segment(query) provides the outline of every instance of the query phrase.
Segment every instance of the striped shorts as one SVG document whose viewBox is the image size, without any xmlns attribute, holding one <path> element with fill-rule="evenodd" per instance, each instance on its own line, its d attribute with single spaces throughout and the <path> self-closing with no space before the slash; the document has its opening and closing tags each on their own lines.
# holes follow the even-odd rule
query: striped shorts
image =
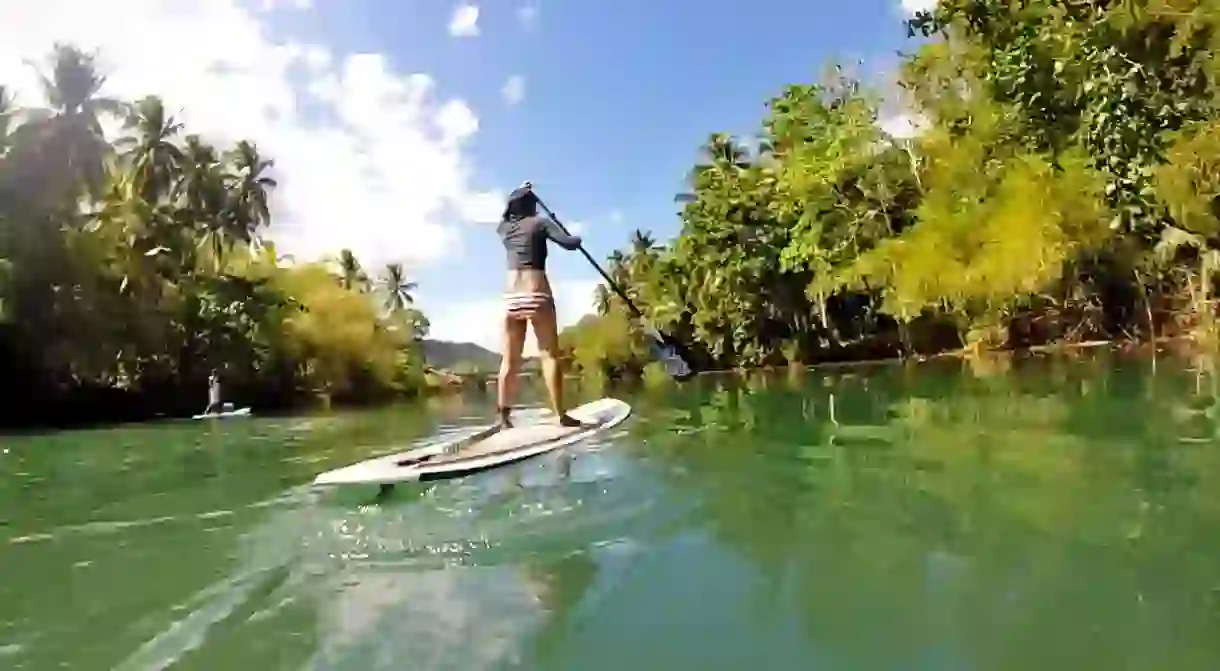
<svg viewBox="0 0 1220 671">
<path fill-rule="evenodd" d="M 540 310 L 552 305 L 552 297 L 545 292 L 518 292 L 504 294 L 506 315 L 511 318 L 522 319 L 531 318 Z"/>
</svg>

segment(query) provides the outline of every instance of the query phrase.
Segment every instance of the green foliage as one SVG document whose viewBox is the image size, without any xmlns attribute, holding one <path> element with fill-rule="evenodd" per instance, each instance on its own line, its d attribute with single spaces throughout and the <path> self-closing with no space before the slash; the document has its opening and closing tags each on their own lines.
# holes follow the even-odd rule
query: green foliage
<svg viewBox="0 0 1220 671">
<path fill-rule="evenodd" d="M 388 266 L 375 287 L 349 250 L 342 250 L 338 264 L 284 265 L 263 235 L 272 223 L 268 199 L 274 166 L 251 141 L 242 141 L 226 151 L 188 133 L 155 96 L 130 104 L 97 98 L 103 78 L 94 69 L 92 56 L 62 45 L 50 56 L 44 76 L 47 109 L 17 111 L 0 89 L 0 356 L 10 371 L 4 383 L 20 402 L 6 406 L 8 422 L 87 420 L 200 410 L 209 372 L 219 371 L 227 401 L 282 405 L 317 397 L 354 402 L 423 389 L 423 357 L 417 340 L 427 334 L 428 320 L 413 305 L 414 286 L 398 263 Z M 110 145 L 100 131 L 104 116 L 122 121 L 122 137 Z"/>
<path fill-rule="evenodd" d="M 666 371 L 663 364 L 655 361 L 645 365 L 641 373 L 641 380 L 646 387 L 652 389 L 659 389 L 667 387 L 672 383 L 672 379 Z"/>
<path fill-rule="evenodd" d="M 1091 170 L 1065 157 L 1058 171 L 1038 155 L 1020 155 L 975 176 L 973 180 L 956 181 L 956 188 L 929 188 L 928 194 L 915 212 L 921 224 L 904 235 L 886 239 L 874 249 L 858 257 L 847 277 L 855 285 L 883 287 L 881 310 L 906 321 L 932 304 L 963 318 L 996 321 L 1006 317 L 1025 297 L 1038 293 L 1062 278 L 1065 266 L 1082 253 L 1095 249 L 1108 234 L 1098 196 L 1101 188 Z M 960 157 L 962 144 L 953 149 Z"/>
<path fill-rule="evenodd" d="M 1198 124 L 1175 134 L 1167 150 L 1165 163 L 1157 167 L 1153 178 L 1157 197 L 1165 206 L 1176 225 L 1187 231 L 1210 237 L 1220 236 L 1220 222 L 1217 218 L 1220 204 L 1220 121 Z"/>
<path fill-rule="evenodd" d="M 923 120 L 918 137 L 889 137 L 878 124 L 883 98 L 836 69 L 820 84 L 786 86 L 768 105 L 755 152 L 725 134 L 712 134 L 683 194 L 680 236 L 665 248 L 615 253 L 611 264 L 652 322 L 692 344 L 703 365 L 714 367 L 868 358 L 980 345 L 1003 348 L 1071 339 L 1162 336 L 1190 322 L 1212 321 L 1212 274 L 1220 265 L 1220 99 L 1214 93 L 1220 72 L 1220 0 L 1151 0 L 1087 3 L 944 0 L 910 22 L 910 31 L 930 38 L 902 62 L 901 77 L 909 113 Z M 641 370 L 647 353 L 633 345 L 640 328 L 604 289 L 601 315 L 565 333 L 579 367 L 613 373 Z"/>
<path fill-rule="evenodd" d="M 625 371 L 646 354 L 646 345 L 641 341 L 642 336 L 634 336 L 632 326 L 624 311 L 615 308 L 602 316 L 586 316 L 560 334 L 560 345 L 562 349 L 571 353 L 572 363 L 581 374 L 608 375 L 614 372 Z"/>
</svg>

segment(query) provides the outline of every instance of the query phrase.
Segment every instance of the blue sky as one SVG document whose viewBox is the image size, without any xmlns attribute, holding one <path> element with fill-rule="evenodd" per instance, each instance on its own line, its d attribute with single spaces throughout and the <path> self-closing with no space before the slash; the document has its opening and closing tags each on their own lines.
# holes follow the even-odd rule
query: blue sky
<svg viewBox="0 0 1220 671">
<path fill-rule="evenodd" d="M 0 7 L 0 81 L 29 87 L 20 60 L 46 51 L 55 39 L 91 42 L 107 57 L 116 94 L 158 93 L 179 109 L 189 126 L 220 138 L 254 137 L 282 168 L 273 236 L 287 249 L 307 257 L 348 245 L 373 265 L 404 257 L 420 287 L 417 298 L 434 323 L 434 336 L 496 346 L 498 296 L 504 279 L 503 254 L 492 225 L 470 221 L 498 211 L 503 193 L 529 178 L 563 221 L 578 222 L 589 251 L 600 260 L 639 227 L 664 240 L 678 234 L 675 195 L 711 131 L 753 135 L 765 113 L 764 102 L 787 84 L 814 80 L 828 60 L 864 61 L 864 71 L 880 74 L 895 67 L 897 51 L 915 48 L 906 38 L 900 0 L 860 0 L 854 3 L 789 0 L 616 1 L 536 0 L 197 0 L 115 0 L 111 3 L 45 0 L 35 10 Z M 586 308 L 596 275 L 580 255 L 552 250 L 550 266 L 564 322 L 571 322 Z M 456 12 L 466 4 L 477 7 L 476 33 L 449 30 Z M 515 105 L 504 98 L 503 87 L 514 76 L 525 84 Z"/>
</svg>

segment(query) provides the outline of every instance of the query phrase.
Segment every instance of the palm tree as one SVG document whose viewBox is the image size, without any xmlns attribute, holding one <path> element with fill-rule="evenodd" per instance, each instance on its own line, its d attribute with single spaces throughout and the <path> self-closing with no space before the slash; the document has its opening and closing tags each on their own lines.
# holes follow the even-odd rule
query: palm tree
<svg viewBox="0 0 1220 671">
<path fill-rule="evenodd" d="M 255 144 L 243 139 L 229 154 L 229 160 L 233 168 L 234 190 L 233 214 L 243 240 L 249 241 L 258 237 L 258 230 L 270 226 L 271 217 L 269 210 L 269 191 L 277 187 L 277 182 L 266 174 L 274 165 L 274 161 L 262 158 Z"/>
<path fill-rule="evenodd" d="M 171 196 L 176 186 L 176 179 L 184 164 L 184 155 L 175 142 L 183 125 L 168 114 L 161 99 L 154 96 L 148 96 L 136 103 L 125 121 L 124 128 L 129 134 L 118 141 L 117 146 L 125 150 L 124 155 L 133 173 L 136 191 L 140 197 L 150 202 L 155 202 Z"/>
<path fill-rule="evenodd" d="M 385 267 L 380 282 L 386 294 L 385 308 L 388 313 L 395 314 L 401 312 L 414 305 L 414 298 L 410 292 L 418 288 L 415 282 L 407 280 L 402 263 L 388 263 Z"/>
<path fill-rule="evenodd" d="M 603 284 L 598 284 L 595 289 L 594 294 L 594 305 L 598 315 L 603 316 L 607 315 L 610 311 L 611 299 L 611 294 L 609 289 Z"/>
<path fill-rule="evenodd" d="M 62 202 L 62 198 L 83 188 L 96 195 L 105 179 L 104 159 L 111 151 L 100 123 L 103 115 L 122 117 L 127 107 L 117 100 L 99 95 L 106 79 L 97 72 L 94 54 L 84 52 L 73 46 L 56 43 L 41 68 L 34 64 L 48 109 L 30 112 L 28 119 L 11 139 L 15 146 L 21 145 L 22 157 L 15 162 L 20 168 L 18 177 L 24 191 L 38 195 L 48 203 Z"/>
<path fill-rule="evenodd" d="M 241 234 L 228 210 L 229 194 L 226 187 L 227 175 L 214 147 L 202 141 L 198 135 L 187 135 L 182 153 L 181 172 L 175 189 L 178 202 L 190 220 L 188 227 L 198 230 L 201 234 L 199 245 L 210 248 L 216 269 L 222 268 L 224 259 L 236 239 L 241 239 Z"/>
<path fill-rule="evenodd" d="M 54 116 L 49 121 L 49 130 L 58 155 L 70 174 L 83 179 L 86 184 L 96 187 L 102 176 L 102 159 L 111 150 L 105 140 L 101 122 L 102 114 L 120 117 L 126 113 L 125 105 L 118 100 L 99 96 L 106 79 L 96 71 L 95 54 L 88 54 L 71 45 L 56 44 L 47 61 L 49 72 L 38 72 L 45 99 Z"/>
<path fill-rule="evenodd" d="M 74 119 L 99 137 L 103 135 L 100 123 L 100 114 L 122 115 L 125 111 L 124 104 L 115 99 L 98 96 L 106 78 L 98 73 L 96 65 L 96 54 L 85 52 L 72 44 L 55 43 L 46 63 L 51 73 L 38 72 L 45 99 L 52 110 L 62 117 Z"/>
<path fill-rule="evenodd" d="M 635 229 L 630 239 L 633 254 L 638 256 L 647 254 L 658 249 L 655 240 L 650 232 L 646 232 L 639 229 Z"/>
<path fill-rule="evenodd" d="M 749 153 L 736 139 L 726 133 L 713 133 L 706 144 L 701 148 L 702 160 L 689 173 L 687 179 L 688 183 L 696 192 L 707 175 L 714 173 L 726 174 L 731 171 L 748 169 L 752 164 Z M 688 203 L 696 199 L 695 192 L 682 192 L 674 197 L 675 202 Z"/>
<path fill-rule="evenodd" d="M 358 260 L 350 249 L 345 248 L 340 251 L 339 264 L 339 282 L 344 289 L 361 292 L 366 291 L 369 285 L 369 279 Z"/>
<path fill-rule="evenodd" d="M 177 195 L 183 206 L 189 208 L 202 217 L 216 215 L 225 209 L 225 179 L 224 166 L 221 162 L 214 147 L 202 141 L 198 135 L 192 134 L 187 136 L 181 154 L 181 175 L 177 184 Z"/>
</svg>

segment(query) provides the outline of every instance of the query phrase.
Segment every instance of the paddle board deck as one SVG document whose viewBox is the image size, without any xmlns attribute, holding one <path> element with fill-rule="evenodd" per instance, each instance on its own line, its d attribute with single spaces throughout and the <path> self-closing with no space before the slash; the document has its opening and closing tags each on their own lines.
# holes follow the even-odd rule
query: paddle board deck
<svg viewBox="0 0 1220 671">
<path fill-rule="evenodd" d="M 198 414 L 191 417 L 193 419 L 197 420 L 201 419 L 223 418 L 247 416 L 251 414 L 251 407 L 244 407 L 236 410 L 213 413 Z"/>
<path fill-rule="evenodd" d="M 611 398 L 603 398 L 575 408 L 567 413 L 585 425 L 580 427 L 564 427 L 554 423 L 520 425 L 501 431 L 494 425 L 483 427 L 473 434 L 436 444 L 371 459 L 320 474 L 314 480 L 314 485 L 385 484 L 454 477 L 536 456 L 574 443 L 618 425 L 630 415 L 631 407 L 625 402 Z"/>
</svg>

